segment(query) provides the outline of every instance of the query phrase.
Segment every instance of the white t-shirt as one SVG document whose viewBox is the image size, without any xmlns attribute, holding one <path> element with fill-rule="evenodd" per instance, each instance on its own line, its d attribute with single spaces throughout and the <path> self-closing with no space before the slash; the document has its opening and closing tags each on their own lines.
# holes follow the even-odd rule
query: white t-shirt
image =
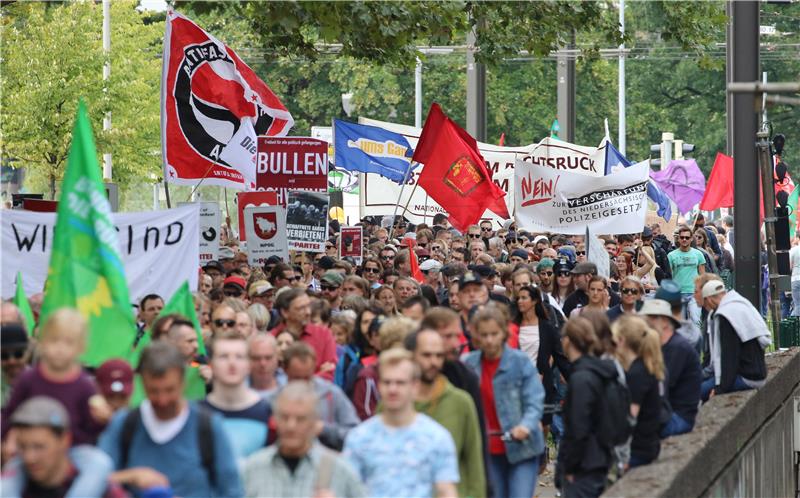
<svg viewBox="0 0 800 498">
<path fill-rule="evenodd" d="M 188 420 L 189 414 L 189 408 L 187 404 L 183 409 L 175 418 L 165 421 L 157 418 L 152 407 L 149 400 L 144 400 L 140 406 L 140 410 L 143 424 L 149 435 L 154 442 L 158 444 L 164 444 L 173 439 L 182 429 Z"/>
<path fill-rule="evenodd" d="M 529 325 L 527 326 L 520 326 L 519 331 L 519 342 L 520 350 L 526 353 L 526 354 L 534 365 L 536 365 L 540 342 L 539 325 Z"/>
<path fill-rule="evenodd" d="M 800 246 L 794 246 L 790 251 L 790 261 L 792 268 L 791 281 L 800 281 Z"/>
</svg>

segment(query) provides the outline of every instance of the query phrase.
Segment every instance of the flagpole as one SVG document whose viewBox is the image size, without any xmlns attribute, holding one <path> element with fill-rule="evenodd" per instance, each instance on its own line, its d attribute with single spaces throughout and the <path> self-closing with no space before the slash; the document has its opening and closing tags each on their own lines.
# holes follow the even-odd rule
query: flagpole
<svg viewBox="0 0 800 498">
<path fill-rule="evenodd" d="M 168 182 L 166 178 L 164 178 L 165 197 L 167 205 L 167 208 L 170 209 L 171 207 L 170 197 L 168 185 Z"/>
<path fill-rule="evenodd" d="M 408 168 L 404 177 L 403 182 L 401 189 L 395 208 L 392 220 L 392 224 L 390 228 L 388 240 L 391 240 L 394 231 L 395 221 L 397 215 L 397 211 L 404 191 L 410 174 L 413 168 L 413 163 L 411 163 Z M 413 189 L 411 194 L 413 197 Z M 414 188 L 416 190 L 416 183 Z"/>
</svg>

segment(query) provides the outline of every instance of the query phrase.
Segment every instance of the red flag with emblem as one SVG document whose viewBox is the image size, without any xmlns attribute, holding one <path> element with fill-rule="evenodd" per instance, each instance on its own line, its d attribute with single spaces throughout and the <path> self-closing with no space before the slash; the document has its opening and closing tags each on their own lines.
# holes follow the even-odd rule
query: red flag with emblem
<svg viewBox="0 0 800 498">
<path fill-rule="evenodd" d="M 271 89 L 226 45 L 177 12 L 170 10 L 167 15 L 164 44 L 162 80 L 162 148 L 165 178 L 173 184 L 196 185 L 201 179 L 206 184 L 250 190 L 255 188 L 255 174 L 256 136 L 261 135 L 282 136 L 287 134 L 293 123 L 292 116 Z"/>
<path fill-rule="evenodd" d="M 450 222 L 458 231 L 465 232 L 468 226 L 478 222 L 486 209 L 500 210 L 505 192 L 495 185 L 479 151 L 475 139 L 445 115 L 438 104 L 434 103 L 430 109 L 412 160 L 425 164 L 417 183 L 448 213 Z"/>
</svg>

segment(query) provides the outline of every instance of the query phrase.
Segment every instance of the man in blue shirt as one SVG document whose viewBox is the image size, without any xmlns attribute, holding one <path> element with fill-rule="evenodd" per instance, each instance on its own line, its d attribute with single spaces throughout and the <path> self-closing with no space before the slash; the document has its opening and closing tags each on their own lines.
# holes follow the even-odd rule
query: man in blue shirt
<svg viewBox="0 0 800 498">
<path fill-rule="evenodd" d="M 164 341 L 156 341 L 143 350 L 138 369 L 147 398 L 138 410 L 117 412 L 97 445 L 111 457 L 117 470 L 112 476 L 113 481 L 132 487 L 137 493 L 161 484 L 165 476 L 175 496 L 227 497 L 244 495 L 236 464 L 236 460 L 219 415 L 212 415 L 186 400 L 183 394 L 185 359 L 176 347 Z"/>
<path fill-rule="evenodd" d="M 345 441 L 344 454 L 366 485 L 370 497 L 391 497 L 406 496 L 425 497 L 436 496 L 440 498 L 457 496 L 456 484 L 460 480 L 454 442 L 449 432 L 431 418 L 415 411 L 414 404 L 421 376 L 419 366 L 414 363 L 411 353 L 395 347 L 382 353 L 379 360 L 379 388 L 383 411 L 350 431 Z"/>
</svg>

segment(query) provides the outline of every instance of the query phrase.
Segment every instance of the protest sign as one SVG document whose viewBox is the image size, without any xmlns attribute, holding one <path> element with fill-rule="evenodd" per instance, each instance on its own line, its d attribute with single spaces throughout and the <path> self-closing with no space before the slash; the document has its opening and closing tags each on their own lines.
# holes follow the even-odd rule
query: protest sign
<svg viewBox="0 0 800 498">
<path fill-rule="evenodd" d="M 356 226 L 354 227 L 341 227 L 341 230 L 339 242 L 339 254 L 340 258 L 347 257 L 353 257 L 360 263 L 362 256 L 362 242 L 363 234 L 361 226 Z"/>
<path fill-rule="evenodd" d="M 131 300 L 135 300 L 147 294 L 155 293 L 165 297 L 172 295 L 184 281 L 188 280 L 192 289 L 197 289 L 199 252 L 199 207 L 194 204 L 167 210 L 126 213 L 112 213 L 111 217 L 118 234 L 119 249 L 124 266 Z M 2 217 L 2 298 L 9 298 L 14 295 L 15 287 L 14 278 L 18 269 L 23 269 L 25 292 L 27 296 L 42 292 L 47 275 L 56 218 L 56 213 L 46 213 L 6 210 Z"/>
<path fill-rule="evenodd" d="M 478 142 L 478 148 L 485 161 L 495 183 L 506 192 L 505 201 L 509 212 L 513 212 L 514 203 L 514 167 L 517 159 L 546 166 L 561 171 L 571 171 L 582 174 L 601 177 L 605 171 L 606 139 L 602 141 L 598 147 L 579 146 L 548 137 L 536 144 L 514 147 L 509 147 Z M 409 205 L 405 216 L 413 223 L 431 222 L 433 215 L 446 212 L 420 188 L 414 188 L 425 165 L 421 165 L 414 170 L 401 197 L 401 186 L 377 175 L 362 174 L 360 179 L 361 187 L 361 216 L 372 215 L 392 215 L 398 198 L 401 206 Z M 404 136 L 412 148 L 416 147 L 422 129 L 409 126 L 361 117 L 358 123 L 380 127 Z M 500 226 L 504 220 L 487 209 L 482 218 L 494 221 Z"/>
<path fill-rule="evenodd" d="M 251 206 L 275 206 L 284 203 L 279 203 L 278 195 L 276 192 L 258 191 L 252 192 L 241 192 L 237 193 L 238 218 L 239 222 L 239 237 L 240 241 L 246 241 L 246 234 L 244 222 L 244 208 Z"/>
<path fill-rule="evenodd" d="M 251 206 L 244 209 L 245 231 L 247 235 L 248 262 L 252 265 L 262 266 L 270 256 L 280 256 L 284 261 L 288 261 L 288 250 L 286 232 L 286 213 L 284 208 L 280 206 Z"/>
<path fill-rule="evenodd" d="M 218 259 L 218 254 L 220 243 L 220 236 L 221 218 L 220 205 L 216 202 L 200 202 L 199 219 L 199 261 L 201 266 L 209 261 Z M 190 205 L 193 203 L 185 202 L 179 202 L 178 206 Z"/>
<path fill-rule="evenodd" d="M 322 140 L 306 137 L 259 137 L 258 142 L 256 184 L 257 189 L 281 189 L 326 191 L 327 187 L 328 161 L 328 143 Z"/>
<path fill-rule="evenodd" d="M 595 234 L 623 234 L 640 232 L 643 228 L 647 209 L 647 198 L 646 194 L 649 172 L 648 162 L 644 161 L 614 174 L 598 178 L 585 175 L 538 166 L 517 160 L 515 174 L 516 219 L 519 227 L 534 232 L 550 232 L 566 234 L 583 234 L 588 225 Z"/>
<path fill-rule="evenodd" d="M 324 252 L 328 231 L 328 210 L 329 200 L 327 193 L 291 191 L 288 194 L 286 221 L 289 249 L 311 252 Z"/>
</svg>

